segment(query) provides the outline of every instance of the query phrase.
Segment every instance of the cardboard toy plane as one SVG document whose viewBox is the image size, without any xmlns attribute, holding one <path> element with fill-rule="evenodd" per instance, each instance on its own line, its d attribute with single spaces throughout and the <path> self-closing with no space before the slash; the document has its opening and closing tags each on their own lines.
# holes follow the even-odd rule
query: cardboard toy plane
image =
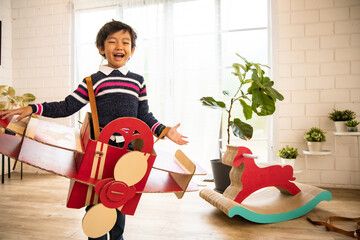
<svg viewBox="0 0 360 240">
<path fill-rule="evenodd" d="M 198 186 L 191 181 L 193 175 L 205 175 L 206 171 L 197 164 L 193 162 L 179 149 L 174 156 L 160 151 L 154 151 L 154 138 L 150 129 L 144 122 L 134 118 L 120 118 L 111 122 L 101 131 L 97 140 L 91 138 L 92 127 L 90 123 L 91 115 L 87 114 L 80 130 L 45 120 L 33 118 L 26 118 L 16 123 L 15 117 L 10 117 L 4 120 L 0 119 L 0 126 L 17 134 L 11 135 L 0 132 L 0 153 L 32 166 L 69 178 L 70 184 L 67 202 L 67 208 L 80 208 L 90 205 L 95 205 L 86 214 L 83 220 L 83 230 L 87 236 L 95 238 L 107 233 L 114 226 L 116 219 L 116 208 L 126 215 L 134 215 L 142 193 L 175 193 L 178 198 L 182 198 L 185 192 L 198 190 Z M 115 134 L 124 138 L 124 146 L 120 148 L 109 145 L 109 139 Z M 127 150 L 127 147 L 132 141 L 135 151 Z"/>
</svg>

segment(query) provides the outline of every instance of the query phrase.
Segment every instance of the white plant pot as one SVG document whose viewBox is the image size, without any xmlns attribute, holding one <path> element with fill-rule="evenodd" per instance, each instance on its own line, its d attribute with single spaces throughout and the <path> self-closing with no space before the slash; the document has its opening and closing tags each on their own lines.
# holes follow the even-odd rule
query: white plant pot
<svg viewBox="0 0 360 240">
<path fill-rule="evenodd" d="M 308 148 L 310 152 L 321 152 L 322 150 L 322 148 L 323 142 L 307 142 Z"/>
<path fill-rule="evenodd" d="M 345 125 L 346 121 L 336 121 L 334 122 L 335 126 L 336 132 L 347 132 L 347 126 Z"/>
<path fill-rule="evenodd" d="M 281 158 L 281 161 L 283 165 L 289 165 L 293 167 L 294 168 L 295 163 L 295 159 L 289 159 Z"/>
</svg>

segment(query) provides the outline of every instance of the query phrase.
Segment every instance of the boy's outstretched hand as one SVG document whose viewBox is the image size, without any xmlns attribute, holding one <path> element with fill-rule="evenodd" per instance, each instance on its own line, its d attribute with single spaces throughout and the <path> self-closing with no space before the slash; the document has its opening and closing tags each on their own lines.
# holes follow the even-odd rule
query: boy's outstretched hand
<svg viewBox="0 0 360 240">
<path fill-rule="evenodd" d="M 171 129 L 167 132 L 166 137 L 167 137 L 172 141 L 179 145 L 184 145 L 188 143 L 189 142 L 184 139 L 188 137 L 186 137 L 180 134 L 177 130 L 177 129 L 180 125 L 180 123 L 175 126 L 170 128 Z"/>
<path fill-rule="evenodd" d="M 10 110 L 0 111 L 0 116 L 3 120 L 4 119 L 11 116 L 15 115 L 19 115 L 15 120 L 15 121 L 19 121 L 24 118 L 32 114 L 32 107 L 28 106 L 27 107 L 19 108 L 20 109 Z"/>
</svg>

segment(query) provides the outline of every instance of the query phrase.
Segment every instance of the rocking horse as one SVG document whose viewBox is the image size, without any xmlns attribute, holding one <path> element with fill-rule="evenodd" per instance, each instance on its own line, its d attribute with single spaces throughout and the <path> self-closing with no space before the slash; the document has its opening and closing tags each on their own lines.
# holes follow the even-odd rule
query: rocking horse
<svg viewBox="0 0 360 240">
<path fill-rule="evenodd" d="M 292 167 L 288 165 L 283 166 L 279 165 L 260 167 L 255 163 L 251 150 L 245 147 L 228 146 L 226 151 L 222 159 L 222 163 L 232 167 L 229 175 L 231 183 L 225 190 L 223 194 L 207 188 L 200 191 L 200 196 L 230 217 L 239 215 L 251 221 L 261 223 L 270 223 L 284 221 L 299 217 L 305 214 L 311 210 L 321 201 L 325 200 L 330 201 L 332 196 L 330 192 L 321 189 L 316 187 L 293 182 L 295 179 Z"/>
</svg>

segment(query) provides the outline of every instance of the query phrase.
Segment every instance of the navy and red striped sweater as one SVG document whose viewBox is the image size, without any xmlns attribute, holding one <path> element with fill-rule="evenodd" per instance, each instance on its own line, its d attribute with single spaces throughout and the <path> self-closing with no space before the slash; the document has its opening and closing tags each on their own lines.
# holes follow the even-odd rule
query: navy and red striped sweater
<svg viewBox="0 0 360 240">
<path fill-rule="evenodd" d="M 110 122 L 121 117 L 132 117 L 137 118 L 145 122 L 155 135 L 159 136 L 165 126 L 158 121 L 149 110 L 145 82 L 143 77 L 127 70 L 126 66 L 119 69 L 112 69 L 106 66 L 100 66 L 100 71 L 91 75 L 93 84 L 99 120 L 100 127 L 104 127 Z M 86 80 L 84 79 L 75 91 L 64 99 L 64 101 L 54 102 L 45 102 L 41 104 L 29 104 L 33 108 L 33 112 L 39 115 L 53 118 L 66 117 L 71 115 L 78 111 L 89 102 Z"/>
</svg>

